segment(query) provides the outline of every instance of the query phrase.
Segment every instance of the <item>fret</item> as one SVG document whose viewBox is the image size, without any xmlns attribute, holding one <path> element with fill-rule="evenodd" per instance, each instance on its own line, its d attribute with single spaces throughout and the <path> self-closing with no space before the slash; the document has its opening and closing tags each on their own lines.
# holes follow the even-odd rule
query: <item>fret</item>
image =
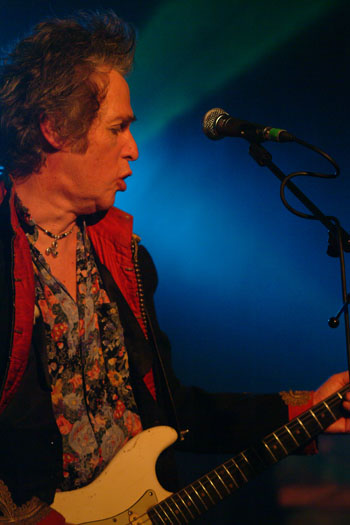
<svg viewBox="0 0 350 525">
<path fill-rule="evenodd" d="M 300 425 L 303 429 L 307 436 L 310 438 L 312 437 L 300 419 L 301 418 L 296 418 L 296 419 Z"/>
<path fill-rule="evenodd" d="M 222 495 L 220 493 L 213 482 L 208 475 L 207 478 L 214 489 L 218 495 L 221 500 L 223 499 Z"/>
<path fill-rule="evenodd" d="M 151 517 L 154 512 L 159 518 L 164 525 L 167 525 L 165 521 L 163 519 L 158 509 L 160 504 L 159 504 L 155 506 L 151 509 L 152 510 L 148 512 L 150 517 Z"/>
<path fill-rule="evenodd" d="M 201 481 L 202 480 L 198 480 L 198 482 L 204 491 L 207 495 L 213 505 L 215 503 L 208 491 L 207 491 L 205 487 Z"/>
<path fill-rule="evenodd" d="M 289 454 L 295 450 L 300 446 L 300 443 L 295 439 L 294 434 L 291 432 L 292 428 L 289 423 L 288 425 L 282 427 L 275 432 L 276 435 L 281 442 L 286 451 L 285 455 Z M 299 434 L 300 436 L 300 431 Z"/>
<path fill-rule="evenodd" d="M 170 499 L 174 499 L 174 503 L 181 513 L 182 515 L 183 513 L 184 512 L 180 509 L 185 509 L 188 513 L 191 519 L 193 520 L 197 517 L 193 515 L 191 508 L 194 504 L 192 498 L 184 489 L 170 497 Z M 188 500 L 189 498 L 189 501 L 185 501 L 181 494 L 187 495 L 186 496 Z M 180 500 L 177 504 L 176 498 Z M 186 516 L 184 516 L 184 519 L 186 519 Z M 199 512 L 198 510 L 197 508 L 197 512 Z"/>
<path fill-rule="evenodd" d="M 330 407 L 332 406 L 334 414 L 336 417 L 340 417 L 342 409 L 342 402 L 344 401 L 344 397 L 338 393 L 337 394 L 339 395 L 332 397 L 334 398 L 327 399 L 325 400 Z"/>
<path fill-rule="evenodd" d="M 274 433 L 272 434 L 281 447 L 285 453 L 287 456 L 288 454 L 288 452 L 279 438 L 276 433 Z"/>
<path fill-rule="evenodd" d="M 227 492 L 227 494 L 230 494 L 231 492 L 229 489 L 229 488 L 224 481 L 220 475 L 218 471 L 220 467 L 219 467 L 214 471 L 221 483 Z"/>
<path fill-rule="evenodd" d="M 241 465 L 240 463 L 241 469 L 245 474 L 245 481 L 248 481 L 258 473 L 260 472 L 265 465 L 265 463 L 262 459 L 260 454 L 258 452 L 257 448 L 252 448 L 243 451 L 237 456 L 241 461 Z"/>
<path fill-rule="evenodd" d="M 276 463 L 271 457 L 270 451 L 266 447 L 263 442 L 259 442 L 252 448 L 248 450 L 245 450 L 245 454 L 250 464 L 252 471 L 256 474 L 260 472 L 270 465 Z"/>
<path fill-rule="evenodd" d="M 300 447 L 300 445 L 289 428 L 288 429 L 288 425 L 286 425 L 282 428 L 285 428 L 289 434 L 296 445 L 298 447 Z"/>
<path fill-rule="evenodd" d="M 175 497 L 171 497 L 164 500 L 168 502 L 168 506 L 169 506 L 169 502 L 174 504 L 176 508 L 175 512 L 173 511 L 172 511 L 174 515 L 179 522 L 180 524 L 185 523 L 189 523 L 191 520 L 186 517 L 186 516 L 181 509 L 181 507 L 177 504 L 176 499 Z M 181 514 L 182 518 L 183 516 L 184 521 L 183 521 L 177 517 Z M 187 511 L 187 506 L 185 503 L 185 508 Z M 190 512 L 189 511 L 190 518 L 192 517 Z"/>
<path fill-rule="evenodd" d="M 201 513 L 191 496 L 187 491 L 188 490 L 184 489 L 180 492 L 184 492 L 186 496 L 190 501 L 194 508 L 198 514 L 199 516 Z M 181 493 L 179 493 L 179 496 L 180 498 L 183 502 L 185 504 L 181 496 Z M 192 513 L 188 507 L 187 505 L 188 510 L 192 517 Z M 194 520 L 194 515 L 193 518 Z"/>
<path fill-rule="evenodd" d="M 164 500 L 158 504 L 157 507 L 158 508 L 162 511 L 168 521 L 169 522 L 165 521 L 164 523 L 168 523 L 170 524 L 172 523 L 170 518 L 167 512 L 166 511 L 163 507 L 165 503 L 163 503 L 167 500 Z"/>
<path fill-rule="evenodd" d="M 240 470 L 242 473 L 244 480 L 245 481 L 249 481 L 249 480 L 256 472 L 256 471 L 247 456 L 249 452 L 249 450 L 245 450 L 247 451 L 243 451 L 238 455 L 236 457 L 236 463 L 240 465 Z M 254 453 L 254 451 L 251 452 Z"/>
<path fill-rule="evenodd" d="M 224 464 L 222 464 L 212 471 L 213 475 L 217 476 L 218 480 L 220 480 L 220 485 L 221 485 L 227 490 L 225 491 L 230 490 L 231 480 L 232 480 L 231 476 L 227 473 L 227 469 L 224 466 Z"/>
<path fill-rule="evenodd" d="M 268 436 L 265 437 L 265 441 L 268 446 L 270 450 L 273 454 L 275 459 L 275 462 L 279 461 L 285 457 L 286 455 L 284 448 L 281 444 L 280 439 L 276 437 L 277 436 L 273 433 Z"/>
<path fill-rule="evenodd" d="M 306 429 L 302 422 L 298 419 L 300 418 L 295 418 L 288 423 L 288 427 L 297 440 L 299 444 L 299 446 L 303 446 L 305 443 L 309 441 L 310 437 L 308 434 Z"/>
<path fill-rule="evenodd" d="M 342 403 L 343 399 L 338 397 L 333 397 L 335 398 L 324 400 L 323 403 L 326 402 L 330 408 L 332 408 L 333 415 L 337 418 L 339 418 L 341 414 L 342 408 Z"/>
<path fill-rule="evenodd" d="M 267 467 L 272 465 L 276 462 L 274 457 L 272 457 L 271 452 L 268 446 L 262 441 L 260 441 L 251 449 L 245 451 L 246 456 L 249 458 L 251 467 L 254 471 L 255 474 L 262 472 Z M 267 439 L 270 436 L 266 436 Z"/>
<path fill-rule="evenodd" d="M 171 513 L 175 518 L 178 524 L 181 525 L 181 521 L 178 518 L 176 514 L 172 508 L 171 508 L 169 503 L 169 499 L 168 498 L 164 500 L 163 499 L 162 504 L 166 505 Z M 186 522 L 187 523 L 188 523 L 187 519 Z"/>
<path fill-rule="evenodd" d="M 169 497 L 164 501 L 168 506 L 175 516 L 177 520 L 181 523 L 188 523 L 195 518 L 188 507 L 185 501 L 182 497 L 180 492 Z M 171 503 L 175 509 L 175 512 L 170 506 Z M 186 510 L 189 516 L 186 516 L 185 512 Z M 180 515 L 182 516 L 184 521 L 182 521 Z"/>
<path fill-rule="evenodd" d="M 239 466 L 237 462 L 236 462 L 234 458 L 232 458 L 232 461 L 240 473 L 243 479 L 244 479 L 247 483 L 248 479 L 242 470 Z"/>
<path fill-rule="evenodd" d="M 231 473 L 231 476 L 235 478 L 234 481 L 237 486 L 238 487 L 242 486 L 246 481 L 246 480 L 243 474 L 240 470 L 235 460 L 235 458 L 231 458 L 230 460 L 225 463 L 225 464 L 229 469 Z"/>
<path fill-rule="evenodd" d="M 252 468 L 251 465 L 244 452 L 241 452 L 241 457 L 243 457 L 243 458 L 248 466 L 249 466 L 250 470 Z"/>
<path fill-rule="evenodd" d="M 263 440 L 262 442 L 263 444 L 266 448 L 270 454 L 274 461 L 275 462 L 279 461 L 277 459 L 265 441 Z"/>
<path fill-rule="evenodd" d="M 205 476 L 201 478 L 203 482 L 203 486 L 205 486 L 207 492 L 211 498 L 211 499 L 214 504 L 218 503 L 218 501 L 222 499 L 222 495 L 219 492 L 212 479 L 212 472 L 210 472 Z"/>
<path fill-rule="evenodd" d="M 310 410 L 301 416 L 300 416 L 311 437 L 313 437 L 319 434 L 327 425 L 322 425 L 320 419 L 319 420 L 316 414 L 316 409 L 321 407 L 315 407 L 315 410 L 310 409 Z M 323 410 L 325 414 L 326 413 L 324 408 Z M 321 415 L 322 417 L 322 412 Z M 328 416 L 329 418 L 329 413 Z"/>
<path fill-rule="evenodd" d="M 324 428 L 321 423 L 320 423 L 313 410 L 311 409 L 310 408 L 309 412 L 313 417 L 319 426 L 322 431 Z"/>
<path fill-rule="evenodd" d="M 225 470 L 234 483 L 237 489 L 239 488 L 239 486 L 235 479 L 225 465 L 224 463 L 223 465 L 222 465 Z"/>
<path fill-rule="evenodd" d="M 337 418 L 328 403 L 325 402 L 320 406 L 315 407 L 314 412 L 317 417 L 322 426 L 324 430 L 326 428 L 334 422 Z M 337 407 L 333 407 L 334 411 Z M 339 416 L 337 417 L 340 417 L 340 413 Z"/>
<path fill-rule="evenodd" d="M 207 509 L 208 511 L 208 508 L 206 504 L 196 489 L 194 485 L 195 484 L 192 484 L 192 488 L 196 495 L 203 505 L 206 511 Z"/>
<path fill-rule="evenodd" d="M 327 409 L 333 418 L 335 422 L 337 419 L 337 417 L 336 417 L 326 401 L 323 402 L 324 405 Z"/>
</svg>

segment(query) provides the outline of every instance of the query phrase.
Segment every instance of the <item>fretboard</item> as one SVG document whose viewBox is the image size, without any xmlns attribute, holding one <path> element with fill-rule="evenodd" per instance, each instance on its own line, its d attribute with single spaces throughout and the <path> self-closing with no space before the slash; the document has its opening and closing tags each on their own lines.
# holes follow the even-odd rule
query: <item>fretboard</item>
<svg viewBox="0 0 350 525">
<path fill-rule="evenodd" d="M 194 520 L 267 468 L 303 447 L 342 415 L 342 403 L 345 393 L 350 390 L 350 385 L 346 385 L 339 391 L 292 420 L 269 435 L 252 447 L 241 452 L 218 467 L 188 486 L 157 504 L 148 513 L 149 517 L 154 525 L 165 525 L 187 524 Z"/>
</svg>

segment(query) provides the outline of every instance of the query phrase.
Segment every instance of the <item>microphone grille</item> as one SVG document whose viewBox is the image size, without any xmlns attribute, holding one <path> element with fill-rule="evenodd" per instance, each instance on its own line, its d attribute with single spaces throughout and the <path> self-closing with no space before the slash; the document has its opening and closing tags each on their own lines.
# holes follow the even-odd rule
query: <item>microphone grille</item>
<svg viewBox="0 0 350 525">
<path fill-rule="evenodd" d="M 207 137 L 213 140 L 218 140 L 224 137 L 217 132 L 216 125 L 218 118 L 224 115 L 229 115 L 226 111 L 221 108 L 213 108 L 204 115 L 202 123 L 202 127 L 203 131 Z"/>
</svg>

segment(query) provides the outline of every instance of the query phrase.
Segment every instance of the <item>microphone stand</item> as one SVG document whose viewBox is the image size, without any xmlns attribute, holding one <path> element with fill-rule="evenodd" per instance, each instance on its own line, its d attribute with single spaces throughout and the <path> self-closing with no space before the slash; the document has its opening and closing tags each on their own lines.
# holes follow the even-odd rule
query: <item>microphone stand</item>
<svg viewBox="0 0 350 525">
<path fill-rule="evenodd" d="M 331 317 L 328 322 L 330 327 L 335 328 L 339 325 L 338 317 L 344 312 L 346 346 L 348 367 L 350 373 L 350 340 L 349 317 L 348 306 L 350 299 L 350 295 L 347 294 L 346 276 L 344 258 L 344 251 L 350 251 L 350 239 L 349 235 L 341 226 L 337 218 L 324 215 L 308 197 L 292 182 L 288 180 L 286 185 L 291 192 L 302 202 L 305 207 L 311 211 L 313 218 L 317 219 L 328 229 L 329 237 L 327 254 L 334 257 L 339 256 L 340 260 L 341 281 L 343 305 L 335 317 Z M 287 177 L 272 160 L 272 156 L 260 143 L 254 142 L 250 142 L 249 153 L 259 166 L 268 168 L 282 183 Z"/>
</svg>

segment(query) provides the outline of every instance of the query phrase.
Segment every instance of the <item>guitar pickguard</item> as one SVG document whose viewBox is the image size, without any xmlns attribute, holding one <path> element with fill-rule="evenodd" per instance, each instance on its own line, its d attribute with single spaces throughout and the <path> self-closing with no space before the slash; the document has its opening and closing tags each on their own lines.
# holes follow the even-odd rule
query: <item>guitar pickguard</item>
<svg viewBox="0 0 350 525">
<path fill-rule="evenodd" d="M 123 512 L 108 518 L 96 521 L 90 521 L 80 524 L 83 525 L 143 525 L 151 524 L 151 520 L 147 517 L 147 510 L 154 506 L 158 501 L 157 497 L 154 491 L 148 489 L 139 500 L 131 507 Z"/>
<path fill-rule="evenodd" d="M 169 427 L 153 427 L 142 432 L 129 441 L 119 452 L 103 472 L 90 485 L 71 491 L 57 492 L 52 507 L 64 516 L 67 522 L 72 524 L 125 525 L 131 523 L 138 525 L 137 516 L 142 515 L 157 503 L 170 495 L 159 483 L 156 476 L 155 467 L 159 454 L 176 440 L 177 436 L 176 431 Z M 148 518 L 142 524 L 151 522 Z"/>
</svg>

